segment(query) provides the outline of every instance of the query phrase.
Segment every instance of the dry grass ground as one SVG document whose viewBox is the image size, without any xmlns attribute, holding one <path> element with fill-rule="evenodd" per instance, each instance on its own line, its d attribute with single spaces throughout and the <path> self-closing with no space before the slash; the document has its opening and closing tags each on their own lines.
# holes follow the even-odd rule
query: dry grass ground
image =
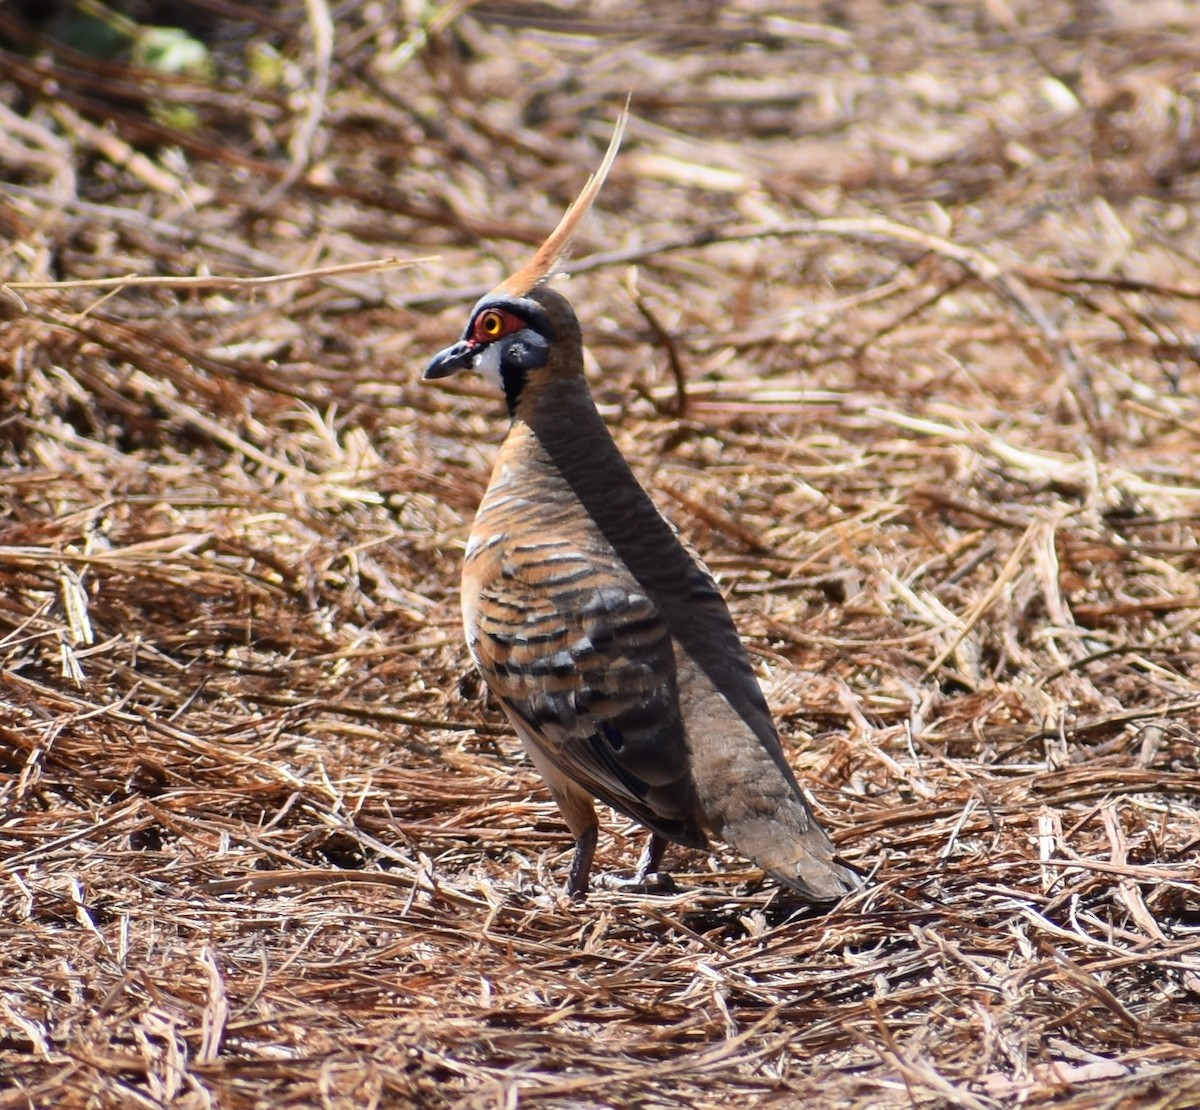
<svg viewBox="0 0 1200 1110">
<path fill-rule="evenodd" d="M 180 22 L 210 53 L 209 73 L 175 77 L 68 47 L 69 20 L 37 26 L 13 3 L 0 14 L 0 498 L 0 1107 L 669 1106 L 1200 1107 L 1200 364 L 1200 9 L 1179 1 L 740 4 L 459 4 L 437 14 L 418 3 L 191 2 L 129 10 L 143 23 Z M 501 405 L 474 380 L 441 389 L 418 381 L 427 356 L 457 335 L 473 298 L 526 258 L 595 164 L 629 88 L 634 112 L 623 154 L 577 248 L 568 290 L 582 316 L 595 391 L 637 473 L 718 572 L 776 711 L 790 756 L 845 855 L 875 873 L 871 887 L 825 915 L 807 912 L 730 854 L 671 853 L 681 894 L 559 896 L 571 845 L 549 798 L 469 676 L 455 600 L 461 546 L 504 426 Z M 260 285 L 222 283 L 392 257 L 425 262 Z M 637 831 L 608 814 L 600 866 L 631 867 Z M 183 279 L 177 284 L 71 285 L 111 277 Z"/>
</svg>

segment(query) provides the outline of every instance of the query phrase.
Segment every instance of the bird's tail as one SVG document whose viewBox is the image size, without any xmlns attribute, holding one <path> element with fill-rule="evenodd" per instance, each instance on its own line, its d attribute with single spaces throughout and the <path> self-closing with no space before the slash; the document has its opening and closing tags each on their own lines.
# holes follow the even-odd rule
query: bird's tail
<svg viewBox="0 0 1200 1110">
<path fill-rule="evenodd" d="M 815 902 L 834 902 L 863 886 L 863 880 L 857 873 L 835 858 L 833 849 L 824 833 L 818 828 L 813 830 L 820 836 L 805 838 L 819 840 L 830 846 L 826 851 L 822 845 L 801 845 L 784 866 L 759 864 L 770 874 L 779 881 Z"/>
<path fill-rule="evenodd" d="M 721 837 L 777 880 L 814 902 L 834 902 L 862 886 L 863 881 L 857 873 L 836 858 L 836 849 L 807 806 L 798 799 L 790 800 L 780 810 L 768 815 L 749 816 L 726 826 Z"/>
</svg>

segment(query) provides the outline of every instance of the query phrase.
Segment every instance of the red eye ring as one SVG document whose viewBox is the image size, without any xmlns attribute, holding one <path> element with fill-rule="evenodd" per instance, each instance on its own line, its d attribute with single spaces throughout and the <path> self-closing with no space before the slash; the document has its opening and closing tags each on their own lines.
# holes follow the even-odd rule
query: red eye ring
<svg viewBox="0 0 1200 1110">
<path fill-rule="evenodd" d="M 506 320 L 502 313 L 496 310 L 487 310 L 479 317 L 477 329 L 482 338 L 495 339 L 501 336 L 506 328 Z"/>
</svg>

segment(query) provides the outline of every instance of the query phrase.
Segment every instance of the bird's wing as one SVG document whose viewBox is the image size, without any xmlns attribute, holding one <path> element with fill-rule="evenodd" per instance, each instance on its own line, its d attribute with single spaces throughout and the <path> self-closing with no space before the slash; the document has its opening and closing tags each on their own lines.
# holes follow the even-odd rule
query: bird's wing
<svg viewBox="0 0 1200 1110">
<path fill-rule="evenodd" d="M 566 539 L 540 538 L 535 542 L 508 545 L 473 586 L 474 600 L 467 622 L 470 648 L 490 690 L 498 697 L 524 737 L 566 776 L 616 808 L 672 840 L 701 846 L 706 840 L 692 820 L 694 805 L 688 748 L 679 709 L 672 635 L 663 614 L 614 554 L 586 550 Z"/>
</svg>

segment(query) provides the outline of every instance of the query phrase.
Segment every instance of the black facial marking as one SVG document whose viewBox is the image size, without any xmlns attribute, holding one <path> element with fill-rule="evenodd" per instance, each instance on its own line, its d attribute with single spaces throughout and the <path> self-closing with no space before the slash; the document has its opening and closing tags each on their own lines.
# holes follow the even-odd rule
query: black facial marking
<svg viewBox="0 0 1200 1110">
<path fill-rule="evenodd" d="M 529 371 L 542 367 L 546 364 L 549 353 L 549 342 L 544 336 L 527 327 L 505 340 L 501 340 L 500 371 L 507 404 L 510 414 L 514 414 Z"/>
</svg>

